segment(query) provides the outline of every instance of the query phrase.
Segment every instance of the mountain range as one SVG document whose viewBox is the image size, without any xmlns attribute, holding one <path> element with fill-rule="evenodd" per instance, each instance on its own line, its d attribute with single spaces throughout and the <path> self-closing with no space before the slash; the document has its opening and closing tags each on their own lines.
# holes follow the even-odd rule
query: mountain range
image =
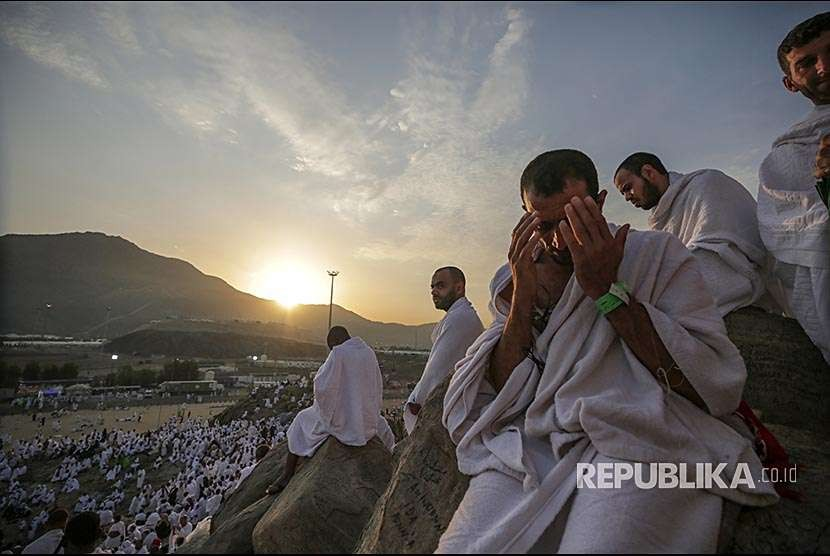
<svg viewBox="0 0 830 556">
<path fill-rule="evenodd" d="M 220 332 L 275 337 L 314 343 L 324 343 L 328 321 L 329 305 L 299 305 L 288 310 L 271 301 L 237 290 L 220 278 L 207 275 L 186 261 L 154 254 L 121 237 L 95 232 L 74 232 L 43 235 L 8 234 L 0 237 L 0 256 L 2 288 L 0 303 L 0 333 L 65 335 L 80 338 L 113 338 L 141 330 L 167 330 Z M 342 325 L 374 346 L 404 346 L 424 349 L 430 347 L 430 333 L 435 323 L 414 326 L 372 321 L 342 307 L 333 305 L 333 324 Z"/>
</svg>

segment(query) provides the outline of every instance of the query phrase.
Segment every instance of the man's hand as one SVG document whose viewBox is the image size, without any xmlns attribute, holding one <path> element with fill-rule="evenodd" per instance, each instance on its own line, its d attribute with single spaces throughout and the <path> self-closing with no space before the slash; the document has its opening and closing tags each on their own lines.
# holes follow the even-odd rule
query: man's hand
<svg viewBox="0 0 830 556">
<path fill-rule="evenodd" d="M 617 279 L 617 272 L 623 257 L 625 242 L 631 225 L 626 224 L 618 230 L 616 236 L 612 236 L 601 210 L 592 197 L 581 199 L 575 196 L 565 208 L 568 222 L 560 221 L 560 230 L 570 251 L 574 265 L 574 272 L 578 282 L 585 293 L 595 300 L 609 291 L 610 287 Z"/>
<path fill-rule="evenodd" d="M 508 255 L 508 260 L 511 268 L 513 284 L 514 299 L 518 296 L 523 300 L 532 304 L 535 300 L 537 285 L 537 277 L 533 259 L 534 250 L 539 243 L 540 235 L 538 228 L 540 220 L 536 212 L 524 214 L 514 229 Z"/>
<path fill-rule="evenodd" d="M 491 356 L 488 379 L 497 392 L 503 387 L 516 365 L 524 359 L 533 343 L 532 322 L 532 315 L 537 293 L 537 276 L 534 261 L 534 254 L 542 238 L 538 228 L 540 221 L 539 215 L 535 212 L 524 214 L 513 231 L 508 257 L 511 270 L 513 287 L 510 310 L 502 335 Z"/>
<path fill-rule="evenodd" d="M 830 134 L 829 134 L 822 137 L 817 155 L 816 156 L 816 163 L 815 176 L 817 179 L 821 179 L 830 175 Z"/>
<path fill-rule="evenodd" d="M 407 407 L 410 412 L 411 413 L 416 416 L 418 415 L 420 411 L 422 406 L 419 404 L 411 402 L 407 402 Z"/>
</svg>

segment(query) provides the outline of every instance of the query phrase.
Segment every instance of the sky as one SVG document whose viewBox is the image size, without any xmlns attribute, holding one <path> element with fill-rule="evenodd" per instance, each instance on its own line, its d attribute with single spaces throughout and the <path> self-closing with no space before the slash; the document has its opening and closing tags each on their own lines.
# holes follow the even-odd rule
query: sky
<svg viewBox="0 0 830 556">
<path fill-rule="evenodd" d="M 487 323 L 488 281 L 505 260 L 511 231 L 520 217 L 519 178 L 528 161 L 554 148 L 578 148 L 597 164 L 601 187 L 610 189 L 604 213 L 610 221 L 645 229 L 648 214 L 626 204 L 613 187 L 612 174 L 621 160 L 634 151 L 654 151 L 672 171 L 720 168 L 757 195 L 757 169 L 775 137 L 810 110 L 809 102 L 783 89 L 775 49 L 793 25 L 828 8 L 826 3 L 291 3 L 14 3 L 0 5 L 0 234 L 97 231 L 126 238 L 148 251 L 185 260 L 243 291 L 289 303 L 329 303 L 329 269 L 341 271 L 335 282 L 335 302 L 373 320 L 413 324 L 435 321 L 444 314 L 433 308 L 428 287 L 434 268 L 457 265 L 467 274 L 467 294 Z"/>
</svg>

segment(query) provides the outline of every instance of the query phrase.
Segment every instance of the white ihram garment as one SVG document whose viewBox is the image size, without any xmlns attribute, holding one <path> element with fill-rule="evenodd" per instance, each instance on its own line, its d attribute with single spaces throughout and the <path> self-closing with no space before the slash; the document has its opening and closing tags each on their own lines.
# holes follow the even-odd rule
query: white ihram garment
<svg viewBox="0 0 830 556">
<path fill-rule="evenodd" d="M 830 362 L 830 216 L 815 187 L 815 160 L 821 137 L 830 133 L 830 105 L 816 107 L 805 120 L 796 124 L 774 142 L 772 150 L 762 163 L 759 173 L 758 214 L 760 235 L 768 250 L 775 259 L 774 274 L 783 287 L 790 312 L 799 322 L 812 341 L 821 351 L 826 361 Z"/>
<path fill-rule="evenodd" d="M 771 263 L 758 231 L 756 202 L 748 191 L 737 181 L 717 170 L 699 170 L 685 175 L 669 172 L 669 186 L 650 215 L 649 222 L 651 229 L 669 232 L 679 238 L 699 261 L 699 268 L 722 316 L 740 308 L 756 304 L 767 291 L 765 277 Z M 764 305 L 776 306 L 769 297 Z"/>
<path fill-rule="evenodd" d="M 456 447 L 460 472 L 473 477 L 467 492 L 439 544 L 438 553 L 519 553 L 533 550 L 619 550 L 618 546 L 668 551 L 712 551 L 711 531 L 716 531 L 721 517 L 721 497 L 751 505 L 770 505 L 778 499 L 772 487 L 760 482 L 761 466 L 750 441 L 725 422 L 739 405 L 747 371 L 736 347 L 728 340 L 724 323 L 702 281 L 697 261 L 679 240 L 666 232 L 630 232 L 618 274 L 645 308 L 663 344 L 707 406 L 711 416 L 676 393 L 664 390 L 571 277 L 543 332 L 536 337 L 535 350 L 543 369 L 527 358 L 517 365 L 498 394 L 486 380 L 491 353 L 500 339 L 510 308 L 498 295 L 511 281 L 509 265 L 499 269 L 491 284 L 491 311 L 495 320 L 457 366 L 444 401 L 444 423 Z M 655 490 L 624 493 L 618 490 L 576 490 L 576 464 L 603 461 L 690 463 L 690 480 L 695 481 L 694 463 L 725 463 L 724 480 L 730 481 L 739 462 L 747 463 L 757 488 L 694 490 Z"/>
<path fill-rule="evenodd" d="M 484 330 L 482 323 L 475 309 L 466 297 L 461 297 L 453 303 L 442 320 L 437 323 L 432 332 L 432 347 L 421 378 L 407 400 L 407 404 L 414 403 L 423 406 L 432 391 L 444 381 L 454 370 L 456 364 L 465 354 L 469 347 Z M 411 413 L 407 405 L 403 413 L 404 422 L 407 433 L 411 434 L 417 421 L 417 416 Z"/>
<path fill-rule="evenodd" d="M 314 381 L 314 402 L 312 406 L 298 413 L 288 430 L 288 450 L 297 456 L 310 457 L 332 435 L 347 446 L 364 446 L 373 436 L 378 436 L 390 452 L 394 446 L 394 436 L 387 422 L 380 414 L 382 406 L 382 377 L 375 353 L 360 337 L 354 337 L 332 349 L 327 359 L 316 374 Z"/>
</svg>

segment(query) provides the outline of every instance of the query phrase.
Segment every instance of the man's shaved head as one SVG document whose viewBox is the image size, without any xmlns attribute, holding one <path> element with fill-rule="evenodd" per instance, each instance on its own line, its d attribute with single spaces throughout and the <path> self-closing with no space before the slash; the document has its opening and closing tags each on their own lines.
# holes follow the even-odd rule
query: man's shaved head
<svg viewBox="0 0 830 556">
<path fill-rule="evenodd" d="M 638 152 L 628 156 L 618 167 L 614 175 L 614 183 L 619 192 L 624 196 L 626 200 L 638 208 L 650 210 L 656 206 L 669 184 L 669 174 L 663 162 L 654 154 L 645 152 Z"/>
<path fill-rule="evenodd" d="M 548 197 L 565 190 L 568 180 L 577 180 L 585 182 L 588 194 L 596 199 L 599 189 L 598 175 L 594 162 L 585 154 L 575 149 L 559 149 L 543 153 L 530 162 L 521 175 L 520 182 L 521 195 L 524 203 L 527 193 L 533 193 L 543 197 Z"/>
<path fill-rule="evenodd" d="M 461 284 L 466 284 L 466 279 L 464 273 L 458 267 L 452 266 L 446 266 L 438 269 L 433 273 L 436 274 L 445 271 L 452 277 L 453 281 L 463 283 Z"/>
<path fill-rule="evenodd" d="M 451 306 L 460 298 L 465 296 L 465 292 L 466 280 L 464 274 L 459 268 L 452 266 L 446 266 L 438 269 L 433 274 L 430 285 L 431 294 L 435 307 L 441 310 L 448 311 Z"/>
<path fill-rule="evenodd" d="M 350 336 L 346 328 L 339 326 L 333 326 L 329 331 L 327 337 L 327 343 L 330 349 L 332 349 L 337 346 L 349 340 Z"/>
</svg>

